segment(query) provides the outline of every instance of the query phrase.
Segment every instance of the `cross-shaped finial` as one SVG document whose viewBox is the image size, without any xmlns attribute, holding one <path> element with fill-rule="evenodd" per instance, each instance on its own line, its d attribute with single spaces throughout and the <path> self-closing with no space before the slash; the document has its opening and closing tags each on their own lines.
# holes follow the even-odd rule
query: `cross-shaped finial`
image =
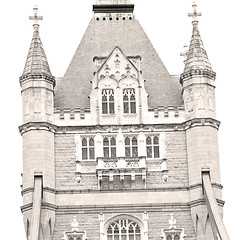
<svg viewBox="0 0 240 240">
<path fill-rule="evenodd" d="M 193 6 L 192 4 L 193 9 L 193 13 L 189 13 L 188 16 L 193 18 L 192 24 L 193 23 L 198 23 L 198 16 L 202 16 L 202 13 L 197 12 L 197 6 L 196 2 L 193 2 Z"/>
<path fill-rule="evenodd" d="M 184 48 L 183 52 L 179 54 L 181 55 L 179 56 L 183 56 L 184 58 L 184 63 L 187 59 L 188 47 L 189 46 L 185 43 L 183 48 Z"/>
<path fill-rule="evenodd" d="M 38 16 L 38 12 L 37 14 L 38 9 L 36 5 L 35 5 L 33 9 L 34 11 L 34 16 L 30 16 L 29 18 L 30 20 L 34 20 L 34 25 L 38 25 L 38 20 L 43 20 L 43 17 L 42 16 Z"/>
</svg>

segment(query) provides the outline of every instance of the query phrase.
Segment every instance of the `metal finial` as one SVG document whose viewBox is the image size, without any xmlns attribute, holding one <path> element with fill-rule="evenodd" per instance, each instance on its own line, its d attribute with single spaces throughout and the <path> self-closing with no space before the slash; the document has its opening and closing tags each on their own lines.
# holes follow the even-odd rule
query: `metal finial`
<svg viewBox="0 0 240 240">
<path fill-rule="evenodd" d="M 193 19 L 192 23 L 195 24 L 193 23 L 198 23 L 198 16 L 202 16 L 202 13 L 198 12 L 197 11 L 197 5 L 195 1 L 194 1 L 192 6 L 193 8 L 193 13 L 189 13 L 188 16 L 193 18 Z"/>
<path fill-rule="evenodd" d="M 41 20 L 43 20 L 43 17 L 42 16 L 38 16 L 38 8 L 36 4 L 33 9 L 34 11 L 34 16 L 30 16 L 29 19 L 30 20 L 34 20 L 34 25 L 38 25 L 38 21 Z"/>
</svg>

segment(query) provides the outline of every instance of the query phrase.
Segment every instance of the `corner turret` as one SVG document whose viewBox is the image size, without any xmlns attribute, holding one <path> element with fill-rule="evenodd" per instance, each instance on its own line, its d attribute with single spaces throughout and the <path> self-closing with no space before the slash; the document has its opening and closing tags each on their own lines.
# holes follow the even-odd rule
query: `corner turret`
<svg viewBox="0 0 240 240">
<path fill-rule="evenodd" d="M 209 59 L 199 32 L 198 21 L 197 17 L 202 15 L 196 11 L 197 4 L 194 1 L 193 8 L 193 13 L 189 13 L 188 16 L 193 17 L 193 22 L 192 20 L 193 28 L 192 35 L 188 51 L 186 56 L 184 72 L 181 74 L 180 81 L 183 87 L 183 95 L 185 106 L 186 112 L 186 116 L 187 120 L 195 118 L 200 118 L 205 117 L 216 118 L 215 109 L 215 83 L 216 73 L 212 69 Z"/>
<path fill-rule="evenodd" d="M 22 186 L 23 204 L 22 209 L 24 222 L 27 239 L 35 240 L 52 239 L 53 228 L 55 221 L 55 208 L 45 208 L 42 206 L 55 206 L 55 173 L 54 150 L 54 125 L 52 125 L 53 119 L 53 103 L 55 80 L 51 73 L 39 34 L 39 26 L 38 21 L 43 19 L 36 14 L 38 9 L 35 5 L 34 10 L 34 16 L 29 18 L 34 21 L 34 32 L 23 74 L 20 78 L 20 84 L 22 88 L 23 124 L 19 127 L 23 140 L 23 178 Z"/>
</svg>

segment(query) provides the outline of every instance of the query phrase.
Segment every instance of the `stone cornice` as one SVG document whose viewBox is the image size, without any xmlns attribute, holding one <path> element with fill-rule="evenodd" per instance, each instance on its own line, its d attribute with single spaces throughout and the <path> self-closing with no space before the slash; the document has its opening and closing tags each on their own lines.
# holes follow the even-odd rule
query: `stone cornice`
<svg viewBox="0 0 240 240">
<path fill-rule="evenodd" d="M 21 86 L 23 83 L 23 82 L 31 80 L 44 80 L 48 82 L 53 84 L 54 88 L 55 86 L 55 77 L 47 74 L 27 74 L 25 75 L 24 75 L 19 78 L 20 84 Z"/>
<path fill-rule="evenodd" d="M 195 118 L 190 120 L 189 120 L 183 123 L 184 127 L 184 130 L 188 130 L 188 129 L 196 127 L 209 126 L 216 128 L 218 130 L 220 125 L 220 121 L 217 120 L 212 118 Z"/>
<path fill-rule="evenodd" d="M 43 202 L 41 206 L 41 209 L 45 209 L 53 211 L 56 211 L 57 207 L 55 204 L 52 204 Z M 30 203 L 26 204 L 22 206 L 21 205 L 21 209 L 22 213 L 28 211 L 32 210 L 33 206 L 33 203 Z"/>
<path fill-rule="evenodd" d="M 30 188 L 26 188 L 21 191 L 21 193 L 22 195 L 27 194 L 33 192 L 34 192 L 34 188 L 32 187 L 28 187 Z M 47 187 L 44 187 L 43 190 L 43 192 L 47 192 L 55 194 L 56 193 L 55 189 Z"/>
<path fill-rule="evenodd" d="M 189 206 L 191 207 L 195 207 L 201 205 L 206 205 L 206 202 L 204 198 L 200 198 L 195 200 L 194 200 L 190 202 L 189 201 Z M 217 204 L 222 207 L 223 207 L 225 203 L 226 202 L 221 199 L 216 198 Z"/>
<path fill-rule="evenodd" d="M 216 73 L 214 71 L 206 69 L 194 69 L 187 71 L 180 75 L 180 84 L 183 84 L 183 82 L 188 80 L 192 78 L 197 76 L 198 77 L 204 77 L 208 78 L 212 80 L 215 80 L 216 78 Z"/>
<path fill-rule="evenodd" d="M 47 122 L 30 122 L 26 123 L 20 126 L 19 129 L 20 134 L 22 135 L 27 132 L 34 130 L 43 130 L 48 131 L 54 133 L 55 133 L 55 132 L 57 128 L 57 126 Z"/>
<path fill-rule="evenodd" d="M 175 123 L 157 124 L 145 124 L 131 125 L 127 125 L 121 126 L 123 125 L 110 126 L 106 125 L 82 126 L 57 126 L 51 123 L 45 122 L 29 122 L 24 124 L 19 127 L 19 130 L 21 135 L 28 131 L 35 130 L 42 130 L 49 131 L 55 133 L 72 133 L 78 131 L 84 130 L 84 131 L 88 130 L 93 133 L 99 131 L 109 131 L 110 127 L 113 133 L 115 128 L 117 133 L 120 127 L 124 130 L 126 128 L 131 128 L 133 132 L 139 132 L 140 130 L 147 131 L 157 130 L 176 131 L 184 131 L 194 127 L 209 126 L 216 128 L 218 130 L 220 125 L 220 121 L 212 118 L 195 118 L 182 123 L 178 123 L 174 124 Z"/>
<path fill-rule="evenodd" d="M 126 192 L 164 192 L 183 191 L 187 191 L 190 189 L 187 187 L 178 187 L 174 188 L 167 188 L 149 189 L 138 189 L 130 190 L 132 189 L 126 190 L 105 190 L 107 191 L 101 190 L 102 191 L 96 190 L 87 190 L 89 189 L 83 190 L 72 190 L 74 189 L 66 190 L 60 190 L 62 189 L 56 190 L 56 194 L 87 194 L 91 193 L 92 194 L 97 193 L 95 194 L 104 193 L 112 193 L 112 192 L 116 193 L 121 192 L 119 193 Z"/>
</svg>

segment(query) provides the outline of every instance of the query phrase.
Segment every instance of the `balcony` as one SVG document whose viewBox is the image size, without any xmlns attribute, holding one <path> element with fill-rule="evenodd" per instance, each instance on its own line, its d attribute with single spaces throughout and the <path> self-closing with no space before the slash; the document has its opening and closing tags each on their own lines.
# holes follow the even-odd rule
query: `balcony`
<svg viewBox="0 0 240 240">
<path fill-rule="evenodd" d="M 112 158 L 107 159 L 103 158 L 98 158 L 97 161 L 97 173 L 99 184 L 99 186 L 101 186 L 101 182 L 103 178 L 104 177 L 108 177 L 110 182 L 112 182 L 115 175 L 120 177 L 120 181 L 124 181 L 124 177 L 127 176 L 131 176 L 131 180 L 134 181 L 136 176 L 141 176 L 145 186 L 146 178 L 146 159 L 145 157 L 141 157 L 139 158 L 116 158 L 112 159 Z"/>
</svg>

